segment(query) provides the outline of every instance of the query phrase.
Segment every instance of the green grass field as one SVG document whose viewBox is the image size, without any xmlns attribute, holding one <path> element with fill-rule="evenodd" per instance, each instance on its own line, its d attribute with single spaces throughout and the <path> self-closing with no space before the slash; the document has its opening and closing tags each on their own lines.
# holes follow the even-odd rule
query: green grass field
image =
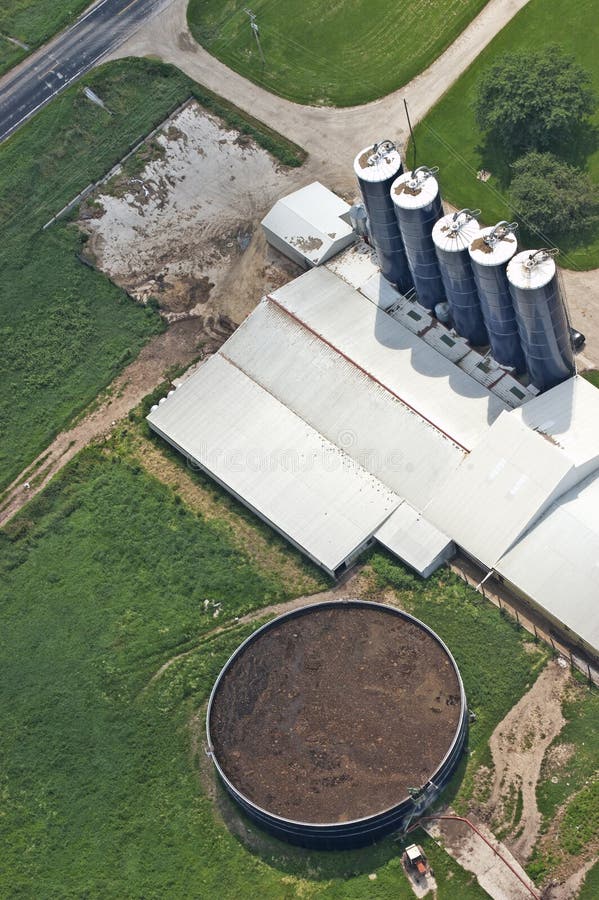
<svg viewBox="0 0 599 900">
<path fill-rule="evenodd" d="M 580 892 L 578 896 L 578 900 L 595 900 L 599 895 L 599 863 L 596 863 L 593 867 L 587 874 Z"/>
<path fill-rule="evenodd" d="M 301 162 L 301 151 L 200 88 L 173 67 L 143 60 L 129 60 L 105 66 L 83 79 L 106 101 L 112 116 L 83 98 L 81 83 L 69 89 L 0 147 L 0 270 L 0 333 L 4 342 L 0 375 L 0 491 L 51 441 L 75 413 L 84 408 L 162 325 L 159 315 L 130 301 L 120 289 L 76 260 L 81 241 L 76 227 L 60 224 L 42 232 L 41 227 L 86 185 L 100 177 L 175 107 L 192 95 L 261 142 L 281 160 L 295 165 Z"/>
<path fill-rule="evenodd" d="M 35 49 L 64 28 L 90 4 L 90 0 L 62 0 L 58 3 L 53 0 L 3 0 L 0 10 L 0 35 L 12 37 L 28 45 L 31 49 Z M 14 65 L 28 53 L 20 48 L 0 37 L 0 75 Z"/>
<path fill-rule="evenodd" d="M 182 898 L 299 897 L 408 899 L 412 895 L 399 865 L 400 846 L 391 840 L 354 853 L 305 853 L 264 837 L 249 848 L 225 827 L 199 776 L 203 756 L 202 709 L 218 671 L 234 648 L 256 625 L 236 626 L 234 617 L 291 595 L 294 586 L 273 572 L 254 566 L 232 541 L 226 525 L 195 515 L 174 492 L 119 456 L 112 448 L 86 450 L 0 534 L 0 653 L 3 677 L 0 683 L 0 778 L 2 785 L 0 895 L 39 898 Z M 440 900 L 476 900 L 486 894 L 426 837 L 419 835 L 438 875 Z M 165 661 L 191 648 L 153 683 L 149 681 Z M 204 599 L 221 605 L 217 620 Z"/>
<path fill-rule="evenodd" d="M 314 0 L 258 0 L 251 7 L 257 18 L 265 61 L 263 66 L 242 0 L 191 0 L 188 9 L 188 22 L 194 37 L 214 55 L 235 70 L 271 91 L 296 102 L 317 105 L 351 106 L 368 102 L 399 88 L 424 69 L 453 41 L 485 4 L 485 0 L 463 0 L 459 4 L 448 0 L 410 0 L 399 5 L 389 0 L 357 0 L 324 4 Z"/>
<path fill-rule="evenodd" d="M 458 207 L 482 208 L 482 221 L 491 225 L 502 218 L 519 219 L 522 227 L 525 223 L 505 200 L 509 171 L 490 145 L 486 145 L 476 125 L 473 112 L 473 101 L 480 74 L 501 55 L 508 51 L 557 42 L 566 53 L 571 53 L 579 63 L 591 72 L 595 89 L 599 94 L 599 57 L 596 52 L 595 41 L 597 6 L 595 0 L 581 0 L 576 5 L 576 14 L 572 16 L 572 7 L 568 0 L 531 0 L 491 43 L 416 129 L 416 140 L 419 164 L 439 165 L 441 190 L 445 199 Z M 599 228 L 591 236 L 582 235 L 561 245 L 560 265 L 569 268 L 587 269 L 599 266 Z M 593 130 L 588 133 L 588 147 L 573 146 L 572 152 L 587 168 L 593 180 L 599 184 L 599 142 Z M 476 179 L 476 172 L 484 168 L 493 174 L 485 184 Z M 528 246 L 539 245 L 539 239 L 525 235 Z M 599 112 L 593 119 L 593 127 L 599 126 Z"/>
<path fill-rule="evenodd" d="M 599 370 L 592 370 L 585 372 L 581 376 L 592 384 L 597 387 L 599 387 Z"/>
</svg>

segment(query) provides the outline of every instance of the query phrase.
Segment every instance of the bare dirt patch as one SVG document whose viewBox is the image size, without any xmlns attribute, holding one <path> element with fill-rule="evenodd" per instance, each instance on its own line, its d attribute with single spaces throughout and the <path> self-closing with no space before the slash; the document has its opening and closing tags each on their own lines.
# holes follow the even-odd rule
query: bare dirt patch
<svg viewBox="0 0 599 900">
<path fill-rule="evenodd" d="M 298 272 L 295 266 L 270 251 L 259 233 L 259 219 L 281 195 L 293 189 L 304 176 L 279 164 L 251 139 L 225 126 L 219 119 L 191 101 L 138 154 L 139 171 L 129 175 L 127 167 L 99 192 L 88 205 L 95 213 L 80 223 L 90 237 L 87 251 L 94 263 L 138 300 L 157 302 L 168 322 L 187 316 L 225 318 L 238 323 L 264 294 Z M 98 203 L 105 212 L 98 216 Z"/>
<path fill-rule="evenodd" d="M 536 800 L 536 789 L 546 751 L 565 723 L 562 713 L 562 698 L 571 678 L 569 668 L 560 666 L 556 660 L 549 662 L 532 687 L 512 709 L 495 730 L 489 742 L 495 771 L 479 773 L 479 789 L 487 790 L 488 798 L 476 812 L 497 831 L 505 834 L 505 843 L 520 861 L 526 862 L 539 836 L 541 817 Z"/>
</svg>

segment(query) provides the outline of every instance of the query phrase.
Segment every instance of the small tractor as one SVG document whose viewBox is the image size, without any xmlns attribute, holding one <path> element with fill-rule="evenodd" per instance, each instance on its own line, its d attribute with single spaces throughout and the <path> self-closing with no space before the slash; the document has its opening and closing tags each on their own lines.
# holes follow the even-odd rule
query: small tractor
<svg viewBox="0 0 599 900">
<path fill-rule="evenodd" d="M 407 846 L 403 855 L 403 860 L 406 871 L 416 879 L 420 879 L 426 875 L 428 870 L 428 864 L 425 856 L 421 848 L 415 844 Z"/>
</svg>

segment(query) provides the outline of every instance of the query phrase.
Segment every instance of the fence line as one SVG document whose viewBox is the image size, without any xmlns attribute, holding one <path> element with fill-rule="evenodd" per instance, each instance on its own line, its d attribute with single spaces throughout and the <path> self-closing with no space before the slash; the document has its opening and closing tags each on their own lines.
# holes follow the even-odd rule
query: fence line
<svg viewBox="0 0 599 900">
<path fill-rule="evenodd" d="M 125 162 L 160 131 L 177 115 L 191 103 L 195 99 L 191 94 L 187 99 L 173 108 L 162 122 L 140 140 L 101 178 L 95 182 L 90 184 L 86 187 L 53 216 L 42 228 L 42 232 L 49 227 L 70 211 L 78 204 L 93 192 L 94 190 L 108 181 L 121 169 Z"/>
<path fill-rule="evenodd" d="M 505 614 L 511 616 L 519 628 L 524 628 L 534 636 L 536 640 L 541 640 L 551 647 L 554 653 L 558 654 L 568 662 L 572 670 L 576 669 L 584 675 L 590 684 L 599 686 L 599 672 L 580 651 L 569 646 L 554 635 L 550 629 L 545 630 L 531 618 L 527 617 L 517 607 L 517 601 L 515 597 L 511 601 L 506 597 L 507 591 L 501 584 L 502 594 L 490 587 L 490 582 L 481 583 L 473 576 L 469 577 L 466 569 L 467 565 L 465 561 L 459 559 L 450 564 L 452 570 L 462 578 L 465 582 L 479 591 L 484 597 L 492 602 Z"/>
</svg>

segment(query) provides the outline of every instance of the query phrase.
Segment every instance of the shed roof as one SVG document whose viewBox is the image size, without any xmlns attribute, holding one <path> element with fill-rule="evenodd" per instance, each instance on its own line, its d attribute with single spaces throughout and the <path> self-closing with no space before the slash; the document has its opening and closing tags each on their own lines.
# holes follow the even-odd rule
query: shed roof
<svg viewBox="0 0 599 900">
<path fill-rule="evenodd" d="M 530 400 L 511 415 L 518 418 L 530 428 L 552 439 L 576 466 L 583 466 L 599 458 L 599 390 L 580 376 L 575 376 Z"/>
<path fill-rule="evenodd" d="M 317 265 L 357 239 L 350 224 L 340 217 L 349 213 L 349 205 L 317 181 L 279 199 L 262 221 L 264 229 L 271 232 L 312 265 Z"/>
<path fill-rule="evenodd" d="M 378 529 L 375 533 L 376 540 L 414 569 L 423 577 L 427 577 L 437 568 L 439 564 L 452 556 L 454 551 L 453 541 L 440 531 L 407 502 L 403 502 Z"/>
<path fill-rule="evenodd" d="M 459 467 L 455 475 L 429 504 L 425 511 L 426 517 L 478 560 L 492 568 L 498 560 L 568 483 L 567 479 L 572 469 L 571 461 L 553 444 L 524 425 L 514 413 L 501 415 L 485 436 Z"/>
<path fill-rule="evenodd" d="M 557 620 L 595 649 L 599 648 L 599 474 L 595 473 L 584 482 L 559 498 L 535 525 L 497 562 L 496 570 L 535 601 Z"/>
<path fill-rule="evenodd" d="M 489 426 L 507 406 L 487 389 L 463 372 L 360 293 L 343 282 L 325 267 L 308 272 L 269 295 L 301 322 L 374 379 L 380 383 L 465 450 L 470 450 L 487 431 Z"/>
<path fill-rule="evenodd" d="M 390 488 L 421 509 L 451 476 L 463 458 L 464 451 L 365 372 L 355 366 L 332 346 L 319 338 L 292 315 L 272 301 L 264 300 L 228 340 L 220 352 L 282 403 Z"/>
<path fill-rule="evenodd" d="M 400 499 L 369 473 L 221 355 L 216 354 L 147 417 L 151 427 L 168 440 L 315 560 L 332 572 L 365 541 L 399 504 Z"/>
</svg>

